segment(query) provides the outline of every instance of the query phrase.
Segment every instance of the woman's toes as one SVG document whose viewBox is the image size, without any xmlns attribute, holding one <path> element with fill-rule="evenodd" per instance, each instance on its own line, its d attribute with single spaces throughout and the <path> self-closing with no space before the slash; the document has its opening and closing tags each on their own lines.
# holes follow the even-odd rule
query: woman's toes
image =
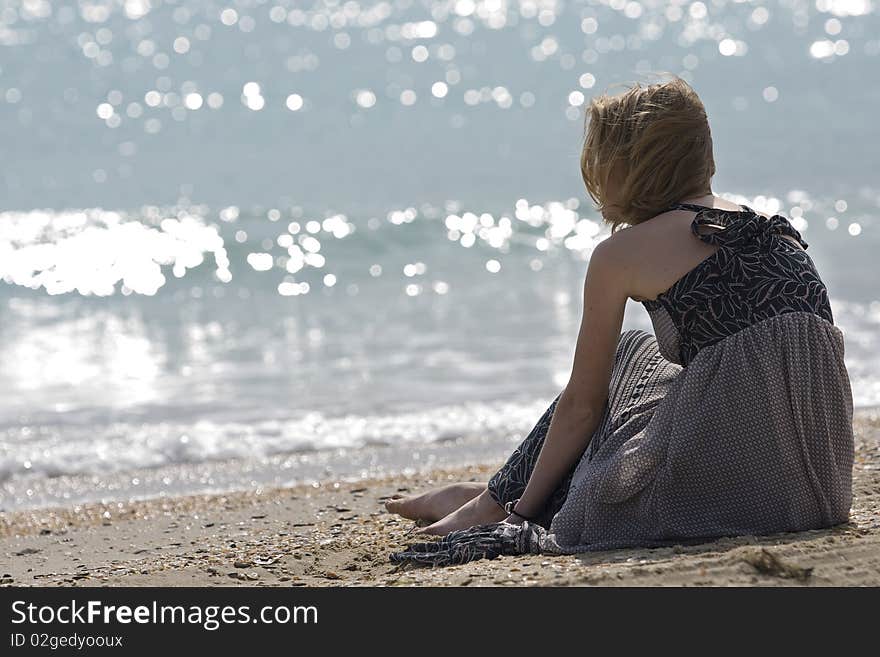
<svg viewBox="0 0 880 657">
<path fill-rule="evenodd" d="M 418 519 L 419 515 L 418 502 L 412 498 L 397 497 L 385 501 L 385 507 L 388 512 L 396 514 L 408 519 Z"/>
</svg>

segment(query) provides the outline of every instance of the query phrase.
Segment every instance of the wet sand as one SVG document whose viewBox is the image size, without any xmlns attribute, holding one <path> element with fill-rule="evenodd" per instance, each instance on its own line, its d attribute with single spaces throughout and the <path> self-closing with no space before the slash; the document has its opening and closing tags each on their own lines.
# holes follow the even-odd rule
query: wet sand
<svg viewBox="0 0 880 657">
<path fill-rule="evenodd" d="M 849 523 L 830 529 L 770 536 L 727 538 L 699 545 L 595 552 L 569 556 L 534 555 L 485 560 L 447 568 L 394 567 L 388 560 L 389 554 L 420 538 L 408 535 L 415 523 L 385 512 L 383 501 L 394 494 L 416 493 L 452 481 L 486 481 L 501 463 L 367 480 L 253 492 L 193 496 L 0 514 L 0 586 L 369 586 L 625 585 L 630 586 L 817 585 L 821 586 L 880 585 L 880 411 L 857 413 L 853 506 Z"/>
</svg>

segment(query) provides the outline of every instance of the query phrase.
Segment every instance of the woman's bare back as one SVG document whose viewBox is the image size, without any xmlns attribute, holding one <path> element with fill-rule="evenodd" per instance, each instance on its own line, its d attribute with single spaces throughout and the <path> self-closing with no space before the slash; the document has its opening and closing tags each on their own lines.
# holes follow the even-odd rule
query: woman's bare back
<svg viewBox="0 0 880 657">
<path fill-rule="evenodd" d="M 609 239 L 619 241 L 617 252 L 630 254 L 623 268 L 627 270 L 629 281 L 629 297 L 636 301 L 652 300 L 666 291 L 689 272 L 715 253 L 718 247 L 700 240 L 690 231 L 695 211 L 684 209 L 671 209 L 646 221 L 616 233 Z M 682 202 L 704 207 L 743 212 L 743 206 L 713 195 L 686 200 Z"/>
</svg>

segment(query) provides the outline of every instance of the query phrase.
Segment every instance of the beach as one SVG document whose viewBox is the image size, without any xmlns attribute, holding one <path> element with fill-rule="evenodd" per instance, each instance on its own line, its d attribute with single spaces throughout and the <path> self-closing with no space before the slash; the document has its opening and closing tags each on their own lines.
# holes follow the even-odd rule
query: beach
<svg viewBox="0 0 880 657">
<path fill-rule="evenodd" d="M 7 54 L 0 71 L 0 137 L 12 166 L 0 175 L 0 476 L 1 554 L 40 551 L 2 559 L 13 582 L 135 582 L 382 583 L 410 525 L 386 515 L 379 498 L 461 478 L 484 478 L 518 445 L 569 380 L 583 311 L 585 277 L 592 254 L 612 231 L 584 183 L 580 157 L 593 99 L 677 75 L 699 93 L 712 128 L 715 196 L 771 216 L 780 214 L 802 235 L 828 292 L 834 323 L 845 335 L 845 360 L 856 409 L 880 407 L 880 297 L 872 275 L 880 242 L 880 190 L 876 178 L 876 91 L 862 82 L 878 69 L 880 18 L 877 3 L 817 3 L 770 9 L 743 2 L 691 3 L 690 9 L 663 3 L 345 3 L 217 3 L 183 0 L 173 3 L 19 3 L 0 13 L 0 36 Z M 305 558 L 264 571 L 227 567 L 238 549 L 300 554 L 329 538 L 316 565 Z M 642 304 L 628 300 L 620 330 L 655 330 Z M 379 561 L 349 571 L 352 535 Z M 400 582 L 441 580 L 446 576 L 412 572 Z"/>
<path fill-rule="evenodd" d="M 543 586 L 880 585 L 880 299 L 875 285 L 880 228 L 875 87 L 869 84 L 880 60 L 880 3 L 708 3 L 418 2 L 177 2 L 5 3 L 0 16 L 0 141 L 10 165 L 0 172 L 0 525 L 0 586 Z M 713 196 L 787 220 L 807 243 L 846 346 L 844 356 L 857 421 L 851 522 L 834 528 L 778 536 L 725 538 L 701 544 L 560 556 L 508 557 L 447 568 L 394 567 L 388 557 L 420 538 L 413 522 L 387 513 L 384 501 L 451 482 L 488 480 L 569 381 L 584 308 L 585 275 L 594 252 L 611 233 L 594 190 L 585 189 L 582 150 L 595 98 L 673 76 L 693 85 L 711 123 Z M 620 330 L 655 330 L 643 304 L 628 300 Z"/>
<path fill-rule="evenodd" d="M 398 567 L 389 563 L 388 554 L 412 542 L 426 540 L 413 535 L 414 522 L 389 514 L 382 503 L 392 495 L 417 493 L 453 481 L 486 481 L 500 463 L 351 481 L 339 481 L 262 491 L 176 497 L 2 513 L 0 517 L 0 582 L 5 586 L 653 586 L 880 586 L 880 411 L 858 411 L 854 422 L 856 445 L 851 522 L 828 529 L 775 535 L 722 538 L 705 544 L 595 552 L 566 556 L 533 555 L 484 560 L 446 568 Z"/>
</svg>

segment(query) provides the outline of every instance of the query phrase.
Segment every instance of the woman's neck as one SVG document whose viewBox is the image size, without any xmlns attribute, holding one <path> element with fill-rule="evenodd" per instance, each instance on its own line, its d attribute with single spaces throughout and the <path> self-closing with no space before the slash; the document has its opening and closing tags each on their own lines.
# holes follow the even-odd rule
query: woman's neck
<svg viewBox="0 0 880 657">
<path fill-rule="evenodd" d="M 692 197 L 688 199 L 681 201 L 681 203 L 690 203 L 699 205 L 708 200 L 714 201 L 715 197 L 711 190 L 701 196 L 696 197 Z"/>
</svg>

